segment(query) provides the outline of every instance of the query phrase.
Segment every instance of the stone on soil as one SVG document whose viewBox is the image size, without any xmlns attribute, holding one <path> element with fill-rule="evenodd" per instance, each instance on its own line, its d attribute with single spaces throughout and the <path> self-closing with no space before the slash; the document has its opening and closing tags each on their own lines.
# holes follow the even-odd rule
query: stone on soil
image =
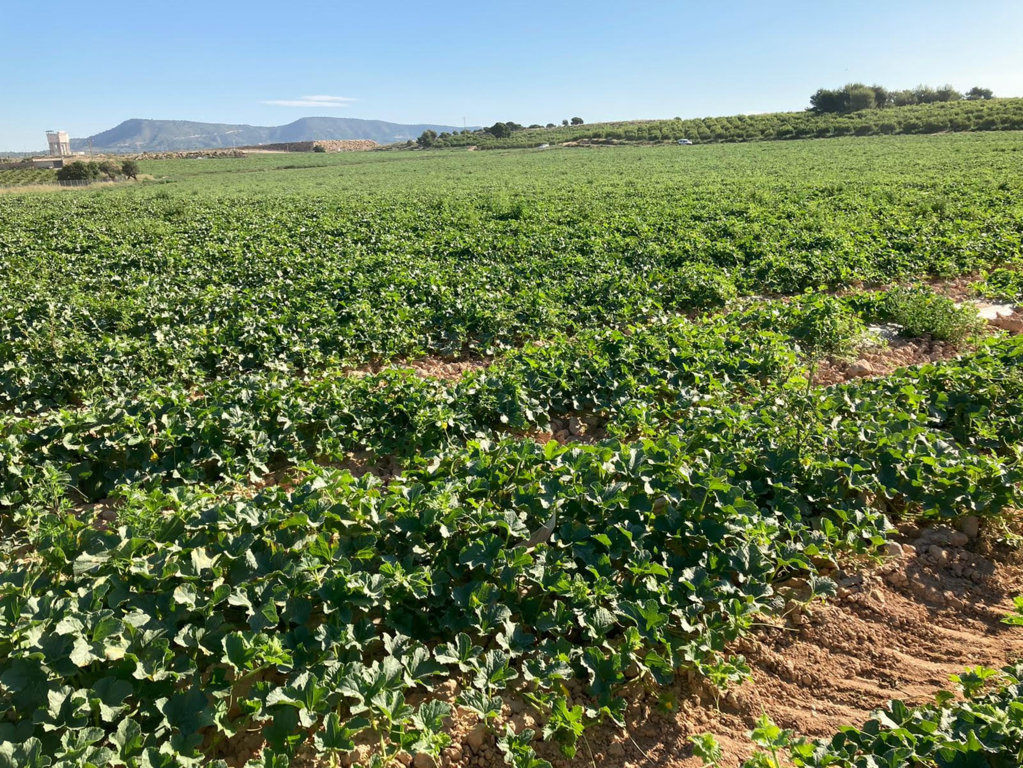
<svg viewBox="0 0 1023 768">
<path fill-rule="evenodd" d="M 862 359 L 853 363 L 848 367 L 847 372 L 848 375 L 854 377 L 865 377 L 876 373 L 871 363 Z"/>
</svg>

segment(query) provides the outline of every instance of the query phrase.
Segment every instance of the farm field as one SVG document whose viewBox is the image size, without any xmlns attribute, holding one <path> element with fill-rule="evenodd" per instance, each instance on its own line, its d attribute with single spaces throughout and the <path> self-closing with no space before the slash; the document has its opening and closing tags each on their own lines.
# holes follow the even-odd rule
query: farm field
<svg viewBox="0 0 1023 768">
<path fill-rule="evenodd" d="M 143 161 L 150 183 L 58 195 L 7 194 L 0 206 L 0 766 L 492 766 L 726 766 L 1017 765 L 1023 753 L 1021 495 L 1023 486 L 1023 132 L 1004 132 L 679 147 L 407 152 Z"/>
<path fill-rule="evenodd" d="M 16 168 L 14 169 L 0 169 L 0 187 L 13 187 L 52 183 L 56 182 L 56 174 L 54 170 L 34 168 Z"/>
</svg>

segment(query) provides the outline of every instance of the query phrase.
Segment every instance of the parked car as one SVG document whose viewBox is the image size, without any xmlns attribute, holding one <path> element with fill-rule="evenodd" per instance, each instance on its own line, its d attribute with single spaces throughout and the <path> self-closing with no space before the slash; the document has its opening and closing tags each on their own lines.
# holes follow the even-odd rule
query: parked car
<svg viewBox="0 0 1023 768">
<path fill-rule="evenodd" d="M 676 142 L 680 145 L 692 145 L 693 143 L 691 140 L 684 138 L 680 139 Z"/>
</svg>

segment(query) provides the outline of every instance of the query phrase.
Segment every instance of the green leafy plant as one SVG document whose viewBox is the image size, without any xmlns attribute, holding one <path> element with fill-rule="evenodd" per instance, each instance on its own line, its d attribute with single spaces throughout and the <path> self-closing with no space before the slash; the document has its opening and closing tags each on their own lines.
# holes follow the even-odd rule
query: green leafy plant
<svg viewBox="0 0 1023 768">
<path fill-rule="evenodd" d="M 1023 626 L 1023 596 L 1018 596 L 1013 599 L 1015 610 L 1002 619 L 1002 623 L 1012 626 Z"/>
<path fill-rule="evenodd" d="M 977 315 L 976 310 L 969 306 L 957 306 L 955 302 L 926 288 L 895 288 L 885 295 L 880 311 L 885 321 L 895 323 L 903 327 L 903 333 L 908 336 L 930 336 L 934 339 L 960 344 L 981 330 L 985 324 Z"/>
</svg>

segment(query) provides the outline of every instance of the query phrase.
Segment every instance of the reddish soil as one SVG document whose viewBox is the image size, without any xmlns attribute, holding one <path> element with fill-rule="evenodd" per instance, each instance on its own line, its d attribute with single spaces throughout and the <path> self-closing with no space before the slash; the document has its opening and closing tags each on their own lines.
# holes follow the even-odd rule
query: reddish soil
<svg viewBox="0 0 1023 768">
<path fill-rule="evenodd" d="M 425 378 L 431 378 L 446 381 L 456 381 L 469 371 L 479 370 L 491 364 L 492 359 L 477 357 L 453 360 L 434 356 L 428 356 L 407 360 L 395 360 L 387 362 L 375 362 L 364 365 L 352 371 L 352 375 L 361 376 L 376 374 L 386 370 L 395 370 L 410 369 L 415 375 Z"/>
<path fill-rule="evenodd" d="M 562 444 L 573 442 L 594 444 L 608 437 L 605 428 L 607 421 L 605 417 L 594 414 L 581 413 L 550 418 L 550 433 L 543 433 L 543 436 L 550 435 L 549 439 L 553 439 Z"/>
<path fill-rule="evenodd" d="M 820 386 L 829 386 L 859 378 L 889 375 L 900 368 L 954 358 L 965 350 L 946 343 L 926 338 L 905 339 L 895 338 L 885 346 L 868 347 L 860 351 L 856 360 L 828 360 L 820 363 L 814 376 L 814 384 Z"/>
<path fill-rule="evenodd" d="M 402 469 L 401 462 L 394 456 L 379 457 L 369 452 L 351 453 L 344 462 L 324 461 L 317 461 L 319 464 L 341 470 L 346 470 L 358 479 L 369 473 L 386 483 L 391 481 L 401 473 Z"/>
</svg>

